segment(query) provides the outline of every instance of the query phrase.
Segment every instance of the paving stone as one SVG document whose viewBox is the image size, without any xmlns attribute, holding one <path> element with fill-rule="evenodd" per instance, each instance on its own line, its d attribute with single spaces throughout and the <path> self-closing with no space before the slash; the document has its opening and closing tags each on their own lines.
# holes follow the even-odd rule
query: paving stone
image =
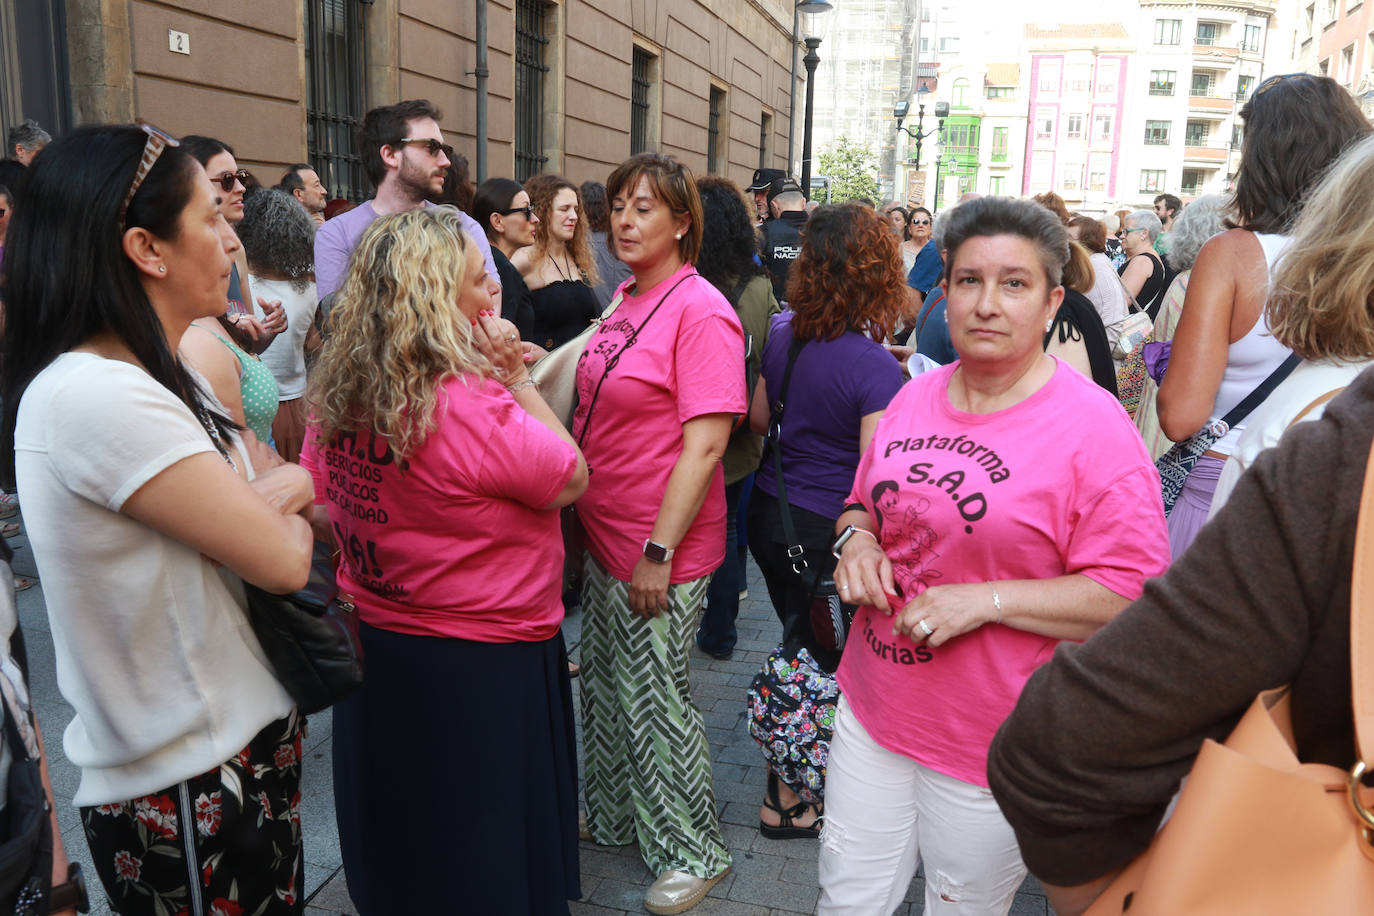
<svg viewBox="0 0 1374 916">
<path fill-rule="evenodd" d="M 730 893 L 731 899 L 763 906 L 780 905 L 788 909 L 803 912 L 810 912 L 814 910 L 819 894 L 818 888 L 814 886 L 806 886 L 777 879 L 758 878 L 752 875 L 742 874 L 737 876 Z"/>
</svg>

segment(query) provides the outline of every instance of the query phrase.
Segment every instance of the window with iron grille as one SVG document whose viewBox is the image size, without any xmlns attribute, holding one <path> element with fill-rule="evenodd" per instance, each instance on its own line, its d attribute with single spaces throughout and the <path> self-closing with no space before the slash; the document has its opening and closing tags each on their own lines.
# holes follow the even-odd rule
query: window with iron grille
<svg viewBox="0 0 1374 916">
<path fill-rule="evenodd" d="M 1144 141 L 1145 145 L 1169 145 L 1171 122 L 1166 120 L 1147 120 L 1145 126 L 1145 134 Z"/>
<path fill-rule="evenodd" d="M 1202 147 L 1207 145 L 1209 129 L 1206 121 L 1191 121 L 1186 122 L 1185 137 L 1185 146 Z"/>
<path fill-rule="evenodd" d="M 541 0 L 516 0 L 515 33 L 516 40 L 515 85 L 515 179 L 522 182 L 541 171 L 546 163 L 543 128 L 545 76 L 549 71 L 545 58 L 548 41 L 546 33 L 546 4 Z"/>
<path fill-rule="evenodd" d="M 650 107 L 651 74 L 653 63 L 653 55 L 635 46 L 633 50 L 632 65 L 631 122 L 631 155 L 647 151 L 649 142 L 648 138 Z"/>
<path fill-rule="evenodd" d="M 365 26 L 362 5 L 354 0 L 304 0 L 304 23 L 307 81 L 307 147 L 309 160 L 331 198 L 341 197 L 360 203 L 369 196 L 369 184 L 353 137 L 365 110 Z"/>
<path fill-rule="evenodd" d="M 769 157 L 771 136 L 773 127 L 773 115 L 768 112 L 761 113 L 759 147 L 759 168 L 767 167 Z"/>
<path fill-rule="evenodd" d="M 724 158 L 721 139 L 721 120 L 724 104 L 725 92 L 717 87 L 711 86 L 709 96 L 707 159 L 707 172 L 715 174 L 721 170 Z"/>
</svg>

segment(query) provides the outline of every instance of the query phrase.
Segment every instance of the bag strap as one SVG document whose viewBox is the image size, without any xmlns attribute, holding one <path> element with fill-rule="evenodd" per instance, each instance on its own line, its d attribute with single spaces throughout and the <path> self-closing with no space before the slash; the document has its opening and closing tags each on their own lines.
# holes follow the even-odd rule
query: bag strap
<svg viewBox="0 0 1374 916">
<path fill-rule="evenodd" d="M 696 275 L 696 271 L 692 270 L 677 281 L 659 300 L 649 314 L 626 342 L 625 346 L 610 359 L 593 393 L 581 431 L 578 436 L 578 447 L 584 446 L 593 410 L 603 384 L 620 359 L 637 341 L 639 336 L 652 318 L 677 288 L 690 277 Z M 622 297 L 619 293 L 603 314 L 602 320 L 609 316 L 620 302 Z"/>
<path fill-rule="evenodd" d="M 1372 448 L 1365 475 L 1355 543 L 1350 610 L 1352 699 L 1355 723 L 1356 748 L 1359 758 L 1367 763 L 1374 762 L 1374 450 Z"/>
<path fill-rule="evenodd" d="M 1221 419 L 1229 430 L 1234 427 L 1243 420 L 1272 393 L 1275 388 L 1294 370 L 1302 359 L 1295 353 L 1288 356 L 1260 385 Z"/>
<path fill-rule="evenodd" d="M 773 406 L 769 432 L 774 463 L 776 488 L 784 537 L 787 542 L 787 556 L 792 562 L 792 568 L 795 573 L 802 574 L 808 565 L 804 557 L 804 549 L 797 536 L 786 492 L 781 453 L 781 423 L 794 366 L 800 353 L 808 341 L 794 337 L 790 346 L 778 398 Z"/>
<path fill-rule="evenodd" d="M 1345 390 L 1345 385 L 1327 392 L 1315 399 L 1300 411 L 1285 429 L 1290 428 L 1298 423 L 1314 409 L 1324 404 Z"/>
</svg>

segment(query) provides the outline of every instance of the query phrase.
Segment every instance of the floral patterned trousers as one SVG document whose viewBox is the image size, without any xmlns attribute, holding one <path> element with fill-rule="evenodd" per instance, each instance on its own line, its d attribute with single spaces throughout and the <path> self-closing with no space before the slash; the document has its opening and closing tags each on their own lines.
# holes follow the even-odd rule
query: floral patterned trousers
<svg viewBox="0 0 1374 916">
<path fill-rule="evenodd" d="M 304 720 L 294 713 L 265 727 L 243 750 L 220 766 L 171 787 L 130 801 L 79 808 L 91 854 L 113 911 L 121 916 L 262 916 L 303 913 L 304 885 L 300 821 L 300 771 Z"/>
</svg>

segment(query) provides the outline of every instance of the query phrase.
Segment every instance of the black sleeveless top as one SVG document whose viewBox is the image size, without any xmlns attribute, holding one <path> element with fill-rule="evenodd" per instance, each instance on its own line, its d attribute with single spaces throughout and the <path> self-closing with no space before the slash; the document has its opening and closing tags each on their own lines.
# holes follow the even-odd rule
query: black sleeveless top
<svg viewBox="0 0 1374 916">
<path fill-rule="evenodd" d="M 1160 258 L 1147 253 L 1141 253 L 1127 260 L 1120 273 L 1124 273 L 1131 263 L 1138 258 L 1147 258 L 1151 266 L 1152 273 L 1144 282 L 1136 299 L 1137 304 L 1146 311 L 1151 320 L 1156 317 L 1168 286 L 1167 272 Z"/>
<path fill-rule="evenodd" d="M 1061 344 L 1071 340 L 1082 339 L 1090 365 L 1093 380 L 1114 396 L 1118 396 L 1115 368 L 1104 326 L 1100 316 L 1090 301 L 1084 295 L 1066 287 L 1064 299 L 1043 341 L 1047 348 L 1056 336 Z"/>
<path fill-rule="evenodd" d="M 580 334 L 600 312 L 593 289 L 579 279 L 557 281 L 539 289 L 529 291 L 534 313 L 533 330 L 529 340 L 550 351 Z"/>
</svg>

